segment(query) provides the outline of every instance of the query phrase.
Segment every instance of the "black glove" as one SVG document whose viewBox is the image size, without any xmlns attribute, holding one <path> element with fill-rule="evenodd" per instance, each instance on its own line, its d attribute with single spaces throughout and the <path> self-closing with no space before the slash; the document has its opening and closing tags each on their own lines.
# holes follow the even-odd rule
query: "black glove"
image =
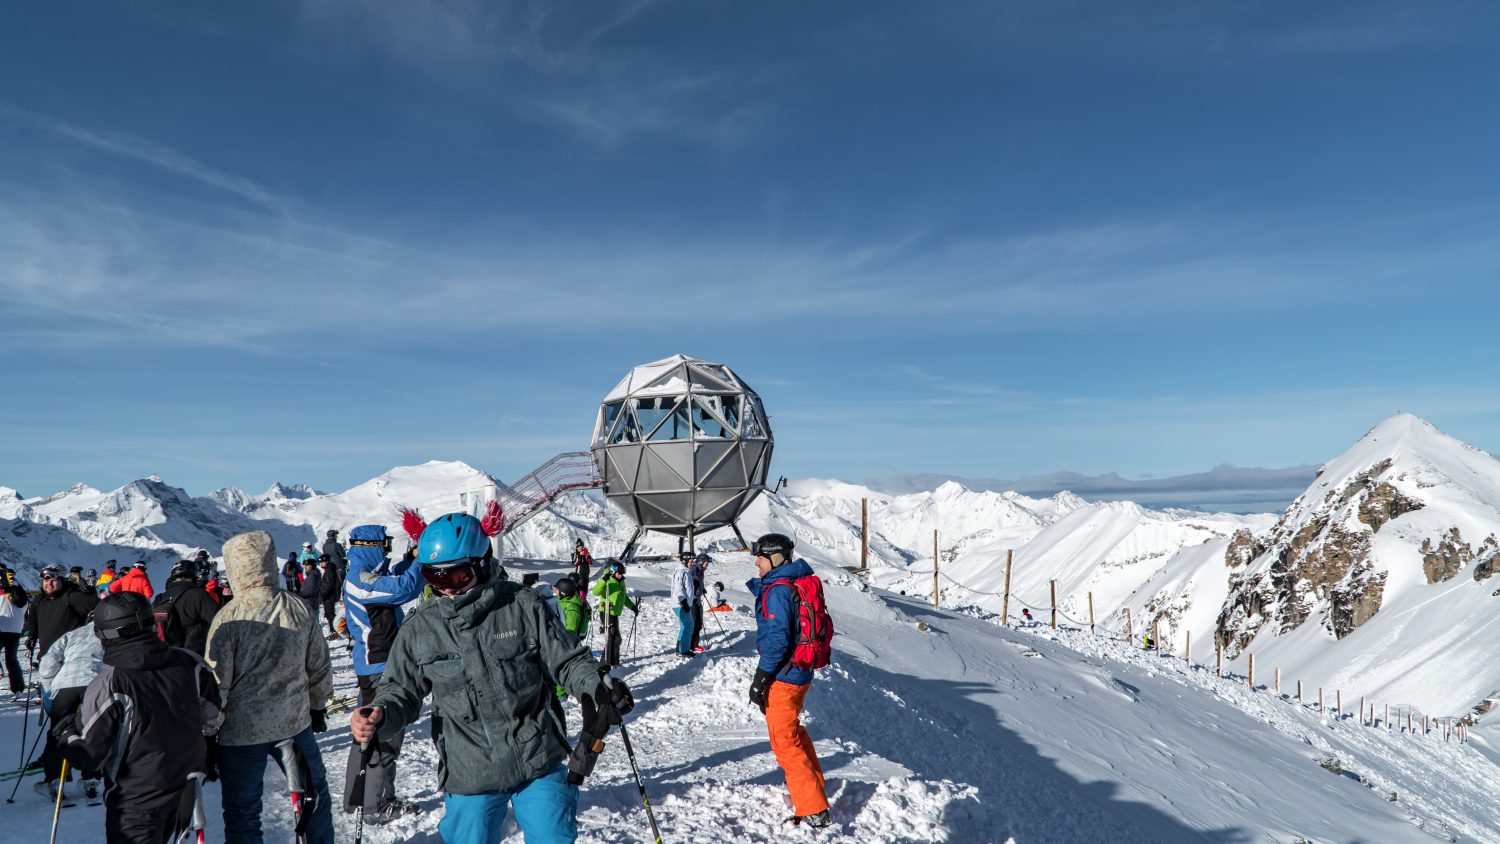
<svg viewBox="0 0 1500 844">
<path fill-rule="evenodd" d="M 690 603 L 685 599 L 678 602 L 680 607 L 684 612 L 688 612 L 691 610 Z"/>
<path fill-rule="evenodd" d="M 610 677 L 600 683 L 592 695 L 600 717 L 607 719 L 610 725 L 622 724 L 622 716 L 633 710 L 635 704 L 630 691 L 624 681 L 617 678 Z"/>
<path fill-rule="evenodd" d="M 750 702 L 758 707 L 764 715 L 768 704 L 768 695 L 770 686 L 774 679 L 774 675 L 761 669 L 757 669 L 751 684 L 748 695 Z"/>
<path fill-rule="evenodd" d="M 65 743 L 67 735 L 77 733 L 78 723 L 78 714 L 75 712 L 70 714 L 59 720 L 55 721 L 51 729 L 51 735 L 58 743 Z"/>
<path fill-rule="evenodd" d="M 310 710 L 311 722 L 311 728 L 314 733 L 320 733 L 327 730 L 326 714 L 326 710 L 320 709 Z"/>
</svg>

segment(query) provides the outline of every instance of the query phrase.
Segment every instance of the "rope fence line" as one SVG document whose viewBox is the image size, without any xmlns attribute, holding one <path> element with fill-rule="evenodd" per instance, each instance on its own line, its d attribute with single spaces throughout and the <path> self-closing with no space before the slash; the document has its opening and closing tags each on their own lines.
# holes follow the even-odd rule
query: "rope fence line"
<svg viewBox="0 0 1500 844">
<path fill-rule="evenodd" d="M 1056 606 L 1030 604 L 1011 591 L 993 592 L 971 587 L 934 568 L 934 575 L 971 594 L 999 598 L 1006 607 L 1013 600 L 1024 608 L 1039 612 L 1049 612 L 1076 625 L 1079 630 L 1086 626 L 1092 631 L 1103 631 L 1108 641 L 1120 641 L 1133 645 L 1133 633 L 1110 628 L 1104 625 L 1075 618 Z M 1385 717 L 1376 716 L 1376 704 L 1370 703 L 1366 711 L 1365 699 L 1361 697 L 1359 719 L 1361 727 L 1392 729 L 1393 724 L 1404 734 L 1416 734 L 1419 730 L 1411 707 L 1404 707 L 1406 723 L 1402 724 L 1402 707 L 1398 706 L 1394 723 L 1390 717 L 1390 704 L 1385 704 Z M 1425 736 L 1437 729 L 1444 743 L 1455 740 L 1466 745 L 1469 716 L 1441 718 L 1424 714 L 1420 716 L 1420 733 Z M 1189 651 L 1180 656 L 1163 651 L 1155 633 L 1161 617 L 1159 613 L 1142 631 L 1142 636 L 1151 631 L 1151 650 L 1162 656 L 1185 661 L 1190 669 L 1206 670 L 1206 666 L 1192 661 Z M 1247 653 L 1251 666 L 1249 675 L 1226 674 L 1216 665 L 1215 676 L 1238 681 L 1242 676 L 1252 691 L 1263 690 L 1268 686 L 1254 683 L 1254 655 Z M 1355 717 L 1343 709 L 1341 690 L 1334 689 L 1336 704 L 1332 711 L 1336 720 L 1343 721 Z M 1298 680 L 1295 701 L 1300 708 L 1312 707 L 1313 703 L 1302 701 L 1302 682 Z M 1280 668 L 1276 667 L 1274 693 L 1282 699 L 1291 700 L 1291 696 L 1280 692 Z M 1316 710 L 1321 716 L 1329 713 L 1323 702 L 1323 688 L 1319 686 Z M 1216 642 L 1215 651 L 1216 661 L 1222 663 L 1222 652 Z M 1009 618 L 1001 618 L 1002 626 L 1009 626 Z M 1010 571 L 1007 565 L 1006 581 L 1008 587 Z M 935 593 L 933 602 L 938 603 L 941 597 Z M 1032 625 L 1044 623 L 1033 618 Z M 1090 591 L 1090 609 L 1092 613 L 1092 595 Z"/>
</svg>

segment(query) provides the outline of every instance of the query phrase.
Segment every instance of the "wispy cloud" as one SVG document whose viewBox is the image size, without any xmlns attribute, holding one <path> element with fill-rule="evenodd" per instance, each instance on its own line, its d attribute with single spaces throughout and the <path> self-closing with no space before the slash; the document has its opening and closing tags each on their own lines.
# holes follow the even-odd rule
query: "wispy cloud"
<svg viewBox="0 0 1500 844">
<path fill-rule="evenodd" d="M 0 102 L 0 119 L 30 127 L 103 153 L 127 158 L 193 181 L 203 186 L 235 196 L 249 203 L 280 214 L 287 209 L 289 203 L 270 189 L 250 179 L 227 172 L 191 158 L 177 150 L 150 140 L 125 133 L 104 131 L 84 127 L 50 116 Z"/>
</svg>

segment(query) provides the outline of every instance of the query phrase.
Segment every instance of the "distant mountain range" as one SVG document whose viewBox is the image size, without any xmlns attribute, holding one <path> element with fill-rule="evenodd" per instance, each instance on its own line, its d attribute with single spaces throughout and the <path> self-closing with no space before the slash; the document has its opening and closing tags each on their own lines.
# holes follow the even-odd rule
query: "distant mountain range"
<svg viewBox="0 0 1500 844">
<path fill-rule="evenodd" d="M 999 612 L 1006 552 L 1013 552 L 1012 609 L 1047 606 L 1053 581 L 1064 614 L 1086 620 L 1090 596 L 1099 626 L 1123 631 L 1127 614 L 1136 633 L 1157 622 L 1164 647 L 1179 649 L 1191 638 L 1196 659 L 1211 660 L 1216 641 L 1236 669 L 1253 653 L 1263 671 L 1280 667 L 1283 677 L 1452 715 L 1480 704 L 1500 686 L 1490 654 L 1500 647 L 1500 580 L 1491 580 L 1500 564 L 1500 462 L 1409 415 L 1385 420 L 1340 457 L 1309 473 L 1309 483 L 1281 516 L 1148 508 L 1130 501 L 1090 501 L 1070 490 L 1037 497 L 1018 491 L 976 490 L 948 480 L 929 490 L 894 494 L 834 480 L 804 479 L 756 500 L 740 521 L 748 538 L 774 529 L 795 536 L 800 553 L 818 565 L 858 566 L 861 498 L 870 505 L 870 584 L 909 594 L 932 595 L 933 533 L 936 529 L 943 604 Z M 260 495 L 229 487 L 195 498 L 153 476 L 106 493 L 81 485 L 47 497 L 27 498 L 0 486 L 0 559 L 27 572 L 49 561 L 99 568 L 106 559 L 149 561 L 158 580 L 169 562 L 204 548 L 216 557 L 227 538 L 254 528 L 270 531 L 282 553 L 362 523 L 386 524 L 403 550 L 399 508 L 413 506 L 429 518 L 463 508 L 462 493 L 496 482 L 488 475 L 458 461 L 397 468 L 341 493 L 324 493 L 303 485 L 276 485 Z M 594 492 L 568 494 L 505 538 L 506 557 L 563 559 L 580 538 L 601 558 L 620 552 L 634 525 Z M 1220 469 L 1202 475 L 1148 482 L 1094 477 L 1092 489 L 1216 484 L 1237 477 L 1244 487 L 1272 488 L 1304 471 Z M 699 549 L 728 552 L 738 544 L 727 530 L 700 537 Z M 676 538 L 648 534 L 639 554 L 675 552 Z"/>
<path fill-rule="evenodd" d="M 1314 479 L 1317 466 L 1305 465 L 1279 469 L 1247 468 L 1221 464 L 1206 472 L 1150 479 L 1126 479 L 1114 473 L 1089 476 L 1071 472 L 1059 472 L 1013 480 L 977 479 L 938 474 L 908 474 L 869 479 L 864 482 L 866 486 L 890 495 L 899 495 L 933 489 L 946 482 L 955 482 L 971 490 L 1012 491 L 1031 496 L 1049 496 L 1066 490 L 1093 500 L 1107 501 L 1128 500 L 1151 506 L 1198 510 L 1248 513 L 1280 511 Z"/>
</svg>

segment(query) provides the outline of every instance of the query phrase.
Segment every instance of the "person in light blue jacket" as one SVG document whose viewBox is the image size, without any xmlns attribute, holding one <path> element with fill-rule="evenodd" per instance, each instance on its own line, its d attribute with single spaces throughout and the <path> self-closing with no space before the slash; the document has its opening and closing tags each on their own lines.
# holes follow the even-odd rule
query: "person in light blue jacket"
<svg viewBox="0 0 1500 844">
<path fill-rule="evenodd" d="M 353 641 L 353 662 L 360 693 L 360 706 L 368 705 L 373 699 L 398 632 L 405 619 L 404 605 L 420 598 L 425 584 L 419 567 L 413 563 L 414 548 L 393 567 L 389 559 L 391 543 L 383 525 L 363 525 L 351 530 L 347 572 L 343 588 L 346 624 Z M 398 737 L 392 744 L 378 743 L 371 768 L 366 771 L 364 795 L 357 797 L 351 792 L 360 766 L 358 746 L 351 746 L 345 803 L 346 811 L 357 805 L 365 806 L 365 820 L 380 825 L 417 810 L 415 804 L 395 798 L 395 763 L 402 743 Z"/>
</svg>

